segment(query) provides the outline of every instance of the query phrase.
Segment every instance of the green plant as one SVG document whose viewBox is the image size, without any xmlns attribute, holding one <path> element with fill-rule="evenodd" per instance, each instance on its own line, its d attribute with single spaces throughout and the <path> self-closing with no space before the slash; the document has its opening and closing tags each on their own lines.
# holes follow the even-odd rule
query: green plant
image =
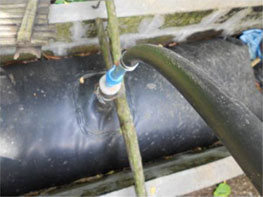
<svg viewBox="0 0 263 197">
<path fill-rule="evenodd" d="M 220 184 L 219 184 L 213 194 L 214 196 L 215 197 L 228 197 L 230 195 L 231 191 L 231 187 L 225 182 Z"/>
</svg>

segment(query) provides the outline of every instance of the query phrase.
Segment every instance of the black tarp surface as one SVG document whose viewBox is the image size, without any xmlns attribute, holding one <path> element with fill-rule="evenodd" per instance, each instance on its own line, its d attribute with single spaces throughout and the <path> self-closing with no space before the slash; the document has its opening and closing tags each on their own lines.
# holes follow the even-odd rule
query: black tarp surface
<svg viewBox="0 0 263 197">
<path fill-rule="evenodd" d="M 96 98 L 94 94 L 94 88 L 105 69 L 101 55 L 92 55 L 87 57 L 76 57 L 58 60 L 40 61 L 24 65 L 17 65 L 1 68 L 0 79 L 1 100 L 0 104 L 1 182 L 1 195 L 15 195 L 70 182 L 83 177 L 91 176 L 128 166 L 128 162 L 124 142 L 119 130 L 119 124 L 115 109 L 105 110 L 98 108 Z M 144 162 L 154 160 L 163 156 L 174 154 L 196 148 L 210 145 L 217 140 L 212 131 L 177 90 L 163 77 L 149 65 L 142 64 L 134 72 L 126 74 L 125 81 L 128 100 L 138 135 L 141 153 Z M 172 50 L 187 58 L 214 78 L 216 82 L 237 99 L 244 103 L 262 120 L 261 95 L 255 88 L 253 73 L 250 67 L 249 55 L 246 47 L 238 42 L 227 41 L 219 39 L 175 46 Z M 86 83 L 80 85 L 79 80 L 83 75 Z"/>
</svg>

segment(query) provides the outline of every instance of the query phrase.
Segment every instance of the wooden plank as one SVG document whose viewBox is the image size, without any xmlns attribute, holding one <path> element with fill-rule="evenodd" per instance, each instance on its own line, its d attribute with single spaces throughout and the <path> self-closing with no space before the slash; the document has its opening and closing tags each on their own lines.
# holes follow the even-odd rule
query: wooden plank
<svg viewBox="0 0 263 197">
<path fill-rule="evenodd" d="M 12 46 L 16 45 L 16 38 L 0 38 L 0 46 Z"/>
<path fill-rule="evenodd" d="M 0 5 L 8 5 L 23 4 L 27 4 L 27 1 L 29 0 L 0 0 Z M 50 0 L 40 0 L 39 3 L 50 3 Z"/>
<path fill-rule="evenodd" d="M 13 31 L 17 32 L 18 28 L 16 25 L 0 25 L 0 31 Z"/>
<path fill-rule="evenodd" d="M 2 5 L 9 4 L 22 4 L 26 2 L 26 0 L 0 0 L 0 4 Z"/>
<path fill-rule="evenodd" d="M 22 8 L 26 8 L 27 5 L 26 2 L 22 3 L 13 4 L 13 0 L 10 0 L 9 3 L 10 4 L 1 4 L 0 2 L 0 7 L 1 11 L 5 9 L 13 9 Z M 48 7 L 50 6 L 50 2 L 45 0 L 40 0 L 38 5 L 39 9 L 41 7 Z"/>
<path fill-rule="evenodd" d="M 45 31 L 35 31 L 35 29 L 32 35 L 39 38 L 44 38 L 48 39 L 51 38 L 55 39 L 56 38 L 56 34 L 55 31 L 43 30 Z M 16 32 L 14 31 L 0 31 L 0 38 L 16 38 Z"/>
<path fill-rule="evenodd" d="M 23 15 L 24 15 L 23 13 L 19 14 L 12 13 L 12 14 L 5 15 L 0 13 L 0 19 L 20 19 L 22 22 Z M 47 19 L 48 17 L 49 16 L 45 13 L 46 14 L 38 14 L 36 15 L 36 19 Z"/>
<path fill-rule="evenodd" d="M 50 2 L 48 1 L 46 1 L 40 0 L 38 7 L 39 8 L 45 7 L 49 7 L 50 6 Z"/>
<path fill-rule="evenodd" d="M 36 19 L 41 19 L 45 20 L 46 19 L 47 20 L 48 19 L 48 15 L 46 14 L 37 14 L 36 17 Z"/>
<path fill-rule="evenodd" d="M 52 38 L 53 39 L 57 38 L 56 37 L 56 33 L 53 31 L 35 31 L 32 33 L 32 37 L 40 39 L 47 39 L 47 40 Z M 1 31 L 0 34 L 0 38 L 14 38 L 15 40 L 16 36 L 16 32 L 5 32 Z"/>
<path fill-rule="evenodd" d="M 32 37 L 31 42 L 31 44 L 35 46 L 39 46 L 48 44 L 49 40 L 47 39 L 43 39 L 35 37 Z"/>
<path fill-rule="evenodd" d="M 5 13 L 3 12 L 8 13 L 24 13 L 25 12 L 25 8 L 23 7 L 19 8 L 18 6 L 18 8 L 14 7 L 10 8 L 5 8 L 7 7 L 1 8 L 0 6 L 0 11 L 1 9 L 0 13 Z"/>
<path fill-rule="evenodd" d="M 34 26 L 34 30 L 39 31 L 46 31 L 44 30 L 55 31 L 56 29 L 56 25 L 52 25 L 48 24 L 49 25 L 36 25 Z"/>
<path fill-rule="evenodd" d="M 35 31 L 37 32 L 33 32 L 33 38 L 36 38 L 41 39 L 39 38 L 47 39 L 47 40 L 52 38 L 54 39 L 56 38 L 56 34 L 55 32 L 45 31 Z"/>
<path fill-rule="evenodd" d="M 0 19 L 0 25 L 17 25 L 21 24 L 22 20 L 23 19 Z"/>
<path fill-rule="evenodd" d="M 20 25 L 22 23 L 22 19 L 0 19 L 0 25 Z M 35 24 L 44 25 L 48 24 L 48 20 L 47 18 L 45 19 L 37 19 L 35 20 Z"/>
<path fill-rule="evenodd" d="M 1 10 L 4 9 L 21 8 L 25 8 L 26 6 L 26 4 L 24 3 L 22 4 L 0 4 L 0 8 Z"/>
<path fill-rule="evenodd" d="M 0 31 L 0 38 L 16 38 L 16 31 Z"/>
<path fill-rule="evenodd" d="M 22 47 L 29 46 L 40 46 L 48 44 L 49 40 L 46 39 L 32 38 L 30 43 L 17 44 L 16 41 L 16 39 L 12 38 L 0 38 L 0 46 L 24 46 Z"/>
<path fill-rule="evenodd" d="M 0 12 L 0 19 L 16 18 L 22 18 L 24 14 L 23 12 L 14 12 L 10 13 L 6 12 Z"/>
<path fill-rule="evenodd" d="M 30 41 L 33 29 L 34 24 L 37 11 L 38 1 L 39 0 L 28 0 L 27 6 L 25 12 L 21 25 L 21 26 L 18 32 L 17 37 L 17 42 L 22 43 L 22 42 L 26 42 Z"/>
<path fill-rule="evenodd" d="M 49 7 L 42 6 L 44 7 L 39 7 L 37 11 L 37 14 L 44 14 L 48 15 L 49 13 Z"/>
<path fill-rule="evenodd" d="M 48 25 L 48 15 L 50 3 L 50 0 L 0 0 L 0 46 L 40 46 L 48 43 L 49 39 L 56 39 L 55 29 L 55 25 Z"/>
<path fill-rule="evenodd" d="M 0 33 L 3 32 L 17 32 L 19 28 L 17 27 L 19 26 L 13 25 L 0 25 Z M 35 25 L 34 27 L 34 31 L 55 31 L 55 25 Z"/>
<path fill-rule="evenodd" d="M 6 8 L 1 8 L 0 15 L 4 15 L 11 14 L 9 15 L 16 14 L 21 14 L 23 15 L 25 11 L 25 8 L 10 8 L 12 9 Z M 37 11 L 37 14 L 47 14 L 47 16 L 49 12 L 49 8 L 46 6 L 42 6 L 44 7 L 39 7 Z M 12 18 L 11 16 L 10 18 Z"/>
</svg>

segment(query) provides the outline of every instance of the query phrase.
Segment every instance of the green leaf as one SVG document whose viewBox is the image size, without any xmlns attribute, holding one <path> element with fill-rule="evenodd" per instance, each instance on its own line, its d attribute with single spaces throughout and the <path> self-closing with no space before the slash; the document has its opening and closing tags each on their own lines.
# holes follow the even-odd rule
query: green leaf
<svg viewBox="0 0 263 197">
<path fill-rule="evenodd" d="M 62 4 L 66 2 L 63 0 L 56 0 L 55 4 Z"/>
<path fill-rule="evenodd" d="M 231 192 L 231 188 L 228 184 L 224 182 L 224 183 L 219 184 L 217 188 L 216 189 L 213 194 L 214 196 L 215 197 L 227 197 L 229 196 Z"/>
</svg>

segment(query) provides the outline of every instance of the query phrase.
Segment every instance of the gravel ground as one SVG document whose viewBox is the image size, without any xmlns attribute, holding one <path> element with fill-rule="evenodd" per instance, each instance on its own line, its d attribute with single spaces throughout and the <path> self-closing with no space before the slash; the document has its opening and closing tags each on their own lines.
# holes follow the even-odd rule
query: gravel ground
<svg viewBox="0 0 263 197">
<path fill-rule="evenodd" d="M 231 189 L 231 192 L 230 197 L 251 196 L 260 196 L 259 194 L 250 181 L 245 175 L 242 175 L 237 177 L 226 181 L 227 184 L 230 185 Z M 218 185 L 216 185 L 196 191 L 183 196 L 195 196 L 193 197 L 213 196 L 213 193 L 217 186 Z"/>
</svg>

